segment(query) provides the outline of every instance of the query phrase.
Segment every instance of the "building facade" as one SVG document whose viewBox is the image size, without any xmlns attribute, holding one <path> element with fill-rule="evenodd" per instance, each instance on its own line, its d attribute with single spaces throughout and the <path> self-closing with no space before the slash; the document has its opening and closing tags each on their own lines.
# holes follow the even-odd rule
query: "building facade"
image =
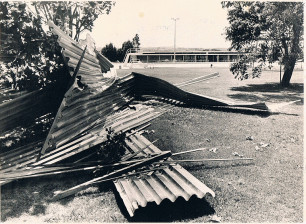
<svg viewBox="0 0 306 224">
<path fill-rule="evenodd" d="M 174 51 L 144 51 L 140 49 L 135 49 L 133 48 L 128 51 L 124 59 L 124 63 L 161 63 L 174 62 L 181 63 L 188 62 L 188 63 L 192 62 L 196 63 L 197 62 L 233 62 L 238 60 L 239 56 L 239 52 L 227 51 L 211 51 L 207 50 L 199 51 L 177 51 L 174 55 Z"/>
</svg>

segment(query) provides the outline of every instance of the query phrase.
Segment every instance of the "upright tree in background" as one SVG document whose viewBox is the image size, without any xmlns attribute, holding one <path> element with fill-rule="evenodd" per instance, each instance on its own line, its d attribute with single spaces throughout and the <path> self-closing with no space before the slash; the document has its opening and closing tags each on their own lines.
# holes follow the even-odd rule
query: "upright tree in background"
<svg viewBox="0 0 306 224">
<path fill-rule="evenodd" d="M 122 49 L 121 47 L 122 51 L 122 55 L 121 58 L 123 58 L 119 61 L 123 61 L 127 51 L 129 50 L 127 49 L 133 48 L 133 43 L 129 40 L 127 41 L 125 41 L 122 45 Z"/>
<path fill-rule="evenodd" d="M 87 30 L 91 31 L 94 23 L 98 16 L 104 13 L 109 14 L 111 7 L 115 4 L 111 1 L 99 2 L 74 2 L 63 1 L 59 2 L 0 2 L 0 26 L 1 34 L 0 51 L 1 55 L 5 55 L 10 60 L 2 60 L 0 80 L 16 89 L 25 89 L 32 90 L 40 88 L 54 82 L 63 75 L 64 71 L 63 61 L 61 57 L 60 50 L 53 35 L 43 30 L 43 25 L 47 20 L 51 20 L 62 29 L 69 33 L 69 35 L 77 41 L 82 31 Z"/>
<path fill-rule="evenodd" d="M 116 3 L 112 1 L 61 1 L 57 2 L 51 1 L 40 1 L 38 2 L 33 2 L 36 12 L 47 20 L 53 21 L 56 25 L 60 26 L 62 30 L 66 31 L 74 40 L 78 41 L 80 36 L 81 32 L 85 30 L 92 31 L 93 26 L 95 21 L 99 15 L 104 14 L 109 14 L 111 7 Z"/>
<path fill-rule="evenodd" d="M 222 7 L 228 9 L 228 19 L 230 26 L 226 28 L 226 38 L 231 41 L 231 48 L 243 53 L 239 61 L 232 64 L 230 70 L 236 77 L 242 80 L 251 77 L 259 77 L 263 66 L 268 63 L 270 64 L 279 60 L 284 66 L 284 73 L 281 83 L 284 87 L 289 86 L 296 61 L 303 56 L 303 2 L 246 2 L 238 1 L 236 2 L 222 2 Z M 256 65 L 252 69 L 251 75 L 248 70 L 255 61 Z"/>
<path fill-rule="evenodd" d="M 25 90 L 23 89 L 31 90 L 38 89 L 46 85 L 54 80 L 56 72 L 57 71 L 62 68 L 61 59 L 58 54 L 59 50 L 55 42 L 54 38 L 44 32 L 42 28 L 41 20 L 34 16 L 32 12 L 28 10 L 27 5 L 22 2 L 2 2 L 0 5 L 0 25 L 1 35 L 0 52 L 1 56 L 5 55 L 10 60 L 5 60 L 1 65 L 1 82 L 16 89 Z M 54 76 L 51 75 L 53 72 Z"/>
<path fill-rule="evenodd" d="M 117 51 L 117 61 L 122 62 L 124 58 L 123 52 L 122 48 L 118 48 Z"/>
<path fill-rule="evenodd" d="M 134 49 L 135 48 L 139 48 L 140 44 L 140 39 L 138 34 L 136 34 L 132 41 Z"/>
<path fill-rule="evenodd" d="M 101 53 L 110 60 L 110 61 L 115 62 L 118 60 L 117 57 L 117 50 L 115 46 L 111 43 L 107 45 L 103 48 L 102 47 Z"/>
<path fill-rule="evenodd" d="M 128 40 L 129 41 L 125 41 L 122 45 L 122 47 L 114 50 L 115 47 L 114 47 L 112 43 L 108 44 L 104 47 L 102 48 L 101 53 L 111 61 L 116 62 L 114 61 L 118 61 L 123 62 L 124 58 L 126 54 L 126 53 L 129 49 L 134 47 L 132 41 Z M 114 56 L 114 52 L 116 51 L 116 56 Z"/>
</svg>

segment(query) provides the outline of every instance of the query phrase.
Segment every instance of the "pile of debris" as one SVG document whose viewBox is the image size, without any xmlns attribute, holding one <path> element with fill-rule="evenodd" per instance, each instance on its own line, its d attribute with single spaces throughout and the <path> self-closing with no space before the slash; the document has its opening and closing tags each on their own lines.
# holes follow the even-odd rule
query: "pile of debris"
<svg viewBox="0 0 306 224">
<path fill-rule="evenodd" d="M 97 177 L 89 181 L 64 191 L 55 192 L 54 201 L 76 193 L 92 185 L 107 181 L 113 182 L 123 201 L 130 216 L 133 216 L 135 211 L 139 206 L 144 207 L 150 202 L 161 203 L 165 198 L 173 202 L 179 197 L 183 197 L 187 201 L 194 195 L 201 199 L 208 193 L 214 197 L 214 192 L 177 163 L 181 161 L 171 159 L 172 153 L 168 151 L 161 151 L 151 142 L 143 136 L 143 131 L 148 125 L 150 121 L 164 113 L 173 106 L 180 105 L 196 107 L 233 108 L 268 113 L 268 108 L 264 103 L 252 104 L 237 104 L 183 91 L 180 87 L 204 81 L 217 76 L 218 73 L 207 75 L 175 85 L 162 80 L 137 73 L 132 73 L 122 78 L 118 78 L 112 64 L 102 55 L 94 49 L 87 49 L 88 45 L 84 48 L 49 21 L 49 25 L 54 34 L 58 36 L 58 42 L 67 61 L 71 77 L 70 83 L 62 101 L 53 104 L 59 105 L 55 118 L 46 138 L 28 144 L 18 148 L 1 153 L 1 185 L 17 179 L 53 175 L 71 172 L 94 171 Z M 40 90 L 4 103 L 0 105 L 0 121 L 5 121 L 0 126 L 2 132 L 12 129 L 26 114 L 26 118 L 32 120 L 47 113 L 45 107 L 50 96 L 46 90 Z M 118 157 L 111 156 L 107 157 L 107 152 Z M 105 157 L 101 160 L 99 154 Z M 117 147 L 124 149 L 119 151 Z"/>
</svg>

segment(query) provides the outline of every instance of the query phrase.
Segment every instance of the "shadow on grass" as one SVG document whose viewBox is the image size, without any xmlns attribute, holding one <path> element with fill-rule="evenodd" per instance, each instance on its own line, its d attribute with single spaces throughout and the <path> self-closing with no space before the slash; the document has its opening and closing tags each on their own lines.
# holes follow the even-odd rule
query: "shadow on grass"
<svg viewBox="0 0 306 224">
<path fill-rule="evenodd" d="M 231 88 L 232 91 L 249 92 L 274 92 L 272 93 L 281 92 L 286 92 L 299 93 L 303 93 L 304 85 L 301 83 L 290 83 L 292 84 L 288 87 L 284 88 L 280 87 L 279 83 L 266 83 L 264 84 L 251 84 L 246 86 L 234 87 Z"/>
<path fill-rule="evenodd" d="M 246 93 L 227 94 L 231 99 L 237 99 L 242 101 L 255 102 L 261 101 L 266 102 L 268 101 L 274 103 L 287 102 L 298 101 L 293 104 L 298 105 L 304 105 L 303 92 L 303 84 L 299 83 L 294 83 L 289 87 L 285 88 L 281 88 L 278 83 L 267 83 L 258 85 L 254 84 L 238 87 L 232 87 L 231 90 L 233 91 L 248 92 Z"/>
<path fill-rule="evenodd" d="M 193 171 L 207 169 L 225 168 L 238 167 L 244 166 L 248 166 L 255 165 L 255 162 L 251 161 L 227 161 L 223 163 L 225 164 L 215 164 L 211 165 L 197 164 L 191 165 L 193 164 L 184 164 L 184 168 L 188 169 L 189 171 Z M 227 164 L 230 163 L 232 164 Z"/>
<path fill-rule="evenodd" d="M 170 222 L 183 221 L 187 219 L 193 219 L 198 217 L 210 215 L 215 213 L 215 211 L 207 201 L 206 198 L 200 199 L 193 195 L 187 202 L 183 197 L 179 197 L 174 203 L 167 199 L 162 201 L 160 205 L 152 202 L 148 203 L 146 207 L 143 208 L 141 207 L 135 211 L 135 215 L 131 218 L 129 215 L 118 192 L 114 189 L 116 201 L 122 213 L 127 219 L 130 222 Z"/>
<path fill-rule="evenodd" d="M 211 106 L 207 105 L 203 106 L 204 105 L 198 105 L 190 103 L 191 104 L 183 103 L 178 104 L 176 103 L 171 101 L 171 99 L 155 99 L 158 100 L 161 102 L 175 106 L 185 108 L 192 108 L 208 110 L 215 111 L 220 111 L 224 112 L 235 113 L 251 115 L 257 115 L 261 117 L 267 117 L 271 115 L 272 114 L 268 111 L 263 109 L 262 110 L 245 107 L 223 106 Z M 149 98 L 142 98 L 144 97 L 140 98 L 137 100 L 144 102 L 147 100 L 149 100 Z"/>
<path fill-rule="evenodd" d="M 2 222 L 6 220 L 11 217 L 17 218 L 24 213 L 29 213 L 27 214 L 34 215 L 45 214 L 46 208 L 48 204 L 51 200 L 55 191 L 64 190 L 87 181 L 93 178 L 92 174 L 87 174 L 73 173 L 75 174 L 63 175 L 57 175 L 50 177 L 30 178 L 11 182 L 1 187 L 1 220 Z M 64 206 L 74 199 L 75 196 L 71 196 L 58 201 L 60 203 Z M 98 189 L 101 191 L 106 191 L 110 188 L 110 184 L 105 184 Z"/>
<path fill-rule="evenodd" d="M 293 104 L 297 105 L 302 105 L 304 104 L 304 100 L 302 95 L 300 94 L 281 94 L 283 95 L 267 94 L 258 95 L 248 94 L 239 93 L 237 94 L 228 94 L 229 97 L 235 99 L 251 102 L 256 102 L 260 101 L 265 102 L 270 101 L 268 102 L 277 103 L 287 102 L 298 101 Z"/>
<path fill-rule="evenodd" d="M 214 106 L 216 107 L 210 106 L 212 107 L 207 106 L 205 107 L 195 107 L 193 108 L 209 110 L 214 111 L 218 111 L 230 113 L 234 113 L 250 115 L 256 115 L 262 117 L 267 117 L 271 115 L 272 114 L 268 111 L 264 110 L 257 110 L 249 108 L 238 107 L 234 108 L 228 107 L 220 107 Z M 191 108 L 189 107 L 185 106 L 188 108 Z"/>
</svg>

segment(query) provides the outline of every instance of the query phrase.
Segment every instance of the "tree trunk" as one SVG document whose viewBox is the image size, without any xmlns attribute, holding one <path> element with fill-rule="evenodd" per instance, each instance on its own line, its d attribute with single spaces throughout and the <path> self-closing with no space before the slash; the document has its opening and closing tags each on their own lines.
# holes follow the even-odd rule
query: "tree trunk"
<svg viewBox="0 0 306 224">
<path fill-rule="evenodd" d="M 284 73 L 283 77 L 281 81 L 281 85 L 284 87 L 288 87 L 290 84 L 290 82 L 294 68 L 295 67 L 296 59 L 292 59 L 287 63 L 285 63 Z"/>
<path fill-rule="evenodd" d="M 290 82 L 295 65 L 296 61 L 299 56 L 300 47 L 299 49 L 300 36 L 303 29 L 303 24 L 299 25 L 296 24 L 298 23 L 293 23 L 292 30 L 293 32 L 291 42 L 291 48 L 289 53 L 288 48 L 288 46 L 284 38 L 282 41 L 283 45 L 285 49 L 284 66 L 285 64 L 283 79 L 282 77 L 281 85 L 284 87 L 288 87 L 290 84 Z"/>
</svg>

